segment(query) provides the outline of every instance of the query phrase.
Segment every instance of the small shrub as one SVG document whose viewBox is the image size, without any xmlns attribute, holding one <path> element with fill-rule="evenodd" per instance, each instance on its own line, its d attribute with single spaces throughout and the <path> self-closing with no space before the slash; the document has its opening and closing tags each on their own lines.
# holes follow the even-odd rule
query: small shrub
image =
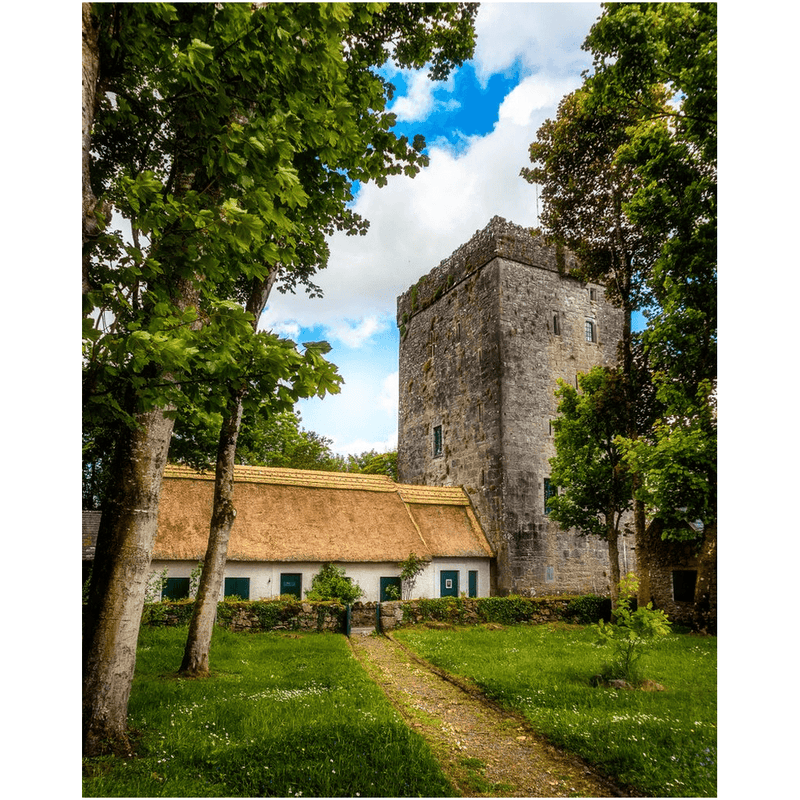
<svg viewBox="0 0 800 800">
<path fill-rule="evenodd" d="M 395 601 L 400 599 L 401 593 L 399 587 L 394 584 L 391 584 L 385 587 L 385 593 L 390 601 Z"/>
<path fill-rule="evenodd" d="M 480 618 L 487 622 L 493 622 L 505 625 L 511 625 L 530 621 L 534 613 L 535 607 L 534 603 L 530 600 L 517 595 L 511 595 L 504 597 L 496 597 L 480 598 L 477 602 L 477 611 Z"/>
<path fill-rule="evenodd" d="M 311 589 L 306 591 L 306 599 L 319 601 L 330 600 L 337 600 L 346 605 L 351 604 L 363 596 L 364 592 L 353 580 L 345 575 L 345 570 L 330 563 L 322 564 L 320 571 L 312 577 Z"/>
<path fill-rule="evenodd" d="M 670 632 L 670 623 L 665 613 L 661 610 L 653 609 L 651 602 L 646 607 L 631 611 L 631 604 L 638 587 L 638 581 L 633 573 L 629 573 L 620 583 L 619 598 L 614 613 L 614 622 L 609 624 L 602 620 L 593 626 L 598 635 L 598 644 L 611 644 L 613 648 L 613 659 L 611 665 L 607 666 L 602 674 L 603 678 L 621 678 L 631 683 L 637 683 L 641 678 L 638 667 L 638 663 L 644 648 Z"/>
<path fill-rule="evenodd" d="M 400 576 L 402 589 L 403 599 L 411 599 L 419 575 L 425 568 L 429 562 L 424 559 L 419 557 L 412 551 L 406 560 L 400 562 L 398 566 L 401 570 Z M 387 587 L 387 594 L 389 594 L 389 588 L 396 592 L 396 587 Z M 393 597 L 390 599 L 400 599 L 400 595 Z"/>
</svg>

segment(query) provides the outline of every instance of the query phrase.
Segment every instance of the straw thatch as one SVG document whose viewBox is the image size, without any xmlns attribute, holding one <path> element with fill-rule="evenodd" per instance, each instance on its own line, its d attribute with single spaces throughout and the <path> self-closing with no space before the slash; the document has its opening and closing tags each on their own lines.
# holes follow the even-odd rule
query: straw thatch
<svg viewBox="0 0 800 800">
<path fill-rule="evenodd" d="M 335 562 L 380 562 L 405 560 L 412 551 L 422 558 L 443 557 L 493 557 L 493 553 L 462 489 L 453 487 L 426 487 L 397 485 L 387 476 L 236 466 L 234 500 L 237 513 L 228 548 L 228 561 Z M 213 502 L 214 474 L 201 474 L 184 467 L 168 466 L 165 472 L 160 504 L 158 533 L 153 558 L 168 560 L 201 560 L 205 554 Z"/>
</svg>

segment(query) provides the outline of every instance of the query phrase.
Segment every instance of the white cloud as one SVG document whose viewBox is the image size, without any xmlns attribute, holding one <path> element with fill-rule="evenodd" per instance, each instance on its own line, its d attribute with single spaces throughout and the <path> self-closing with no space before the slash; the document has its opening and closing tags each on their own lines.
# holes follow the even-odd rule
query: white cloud
<svg viewBox="0 0 800 800">
<path fill-rule="evenodd" d="M 372 315 L 361 320 L 355 324 L 350 320 L 344 319 L 336 322 L 326 328 L 326 337 L 343 343 L 349 347 L 354 348 L 362 347 L 375 333 L 386 329 L 386 322 L 381 320 L 376 316 Z"/>
<path fill-rule="evenodd" d="M 476 20 L 477 42 L 474 60 L 479 80 L 485 84 L 493 73 L 508 74 L 519 68 L 524 76 L 533 72 L 544 72 L 552 74 L 576 73 L 590 65 L 589 55 L 581 51 L 580 47 L 593 22 L 600 16 L 601 6 L 595 3 L 482 3 Z"/>
<path fill-rule="evenodd" d="M 278 320 L 273 324 L 265 324 L 265 318 L 262 316 L 262 321 L 259 327 L 263 330 L 269 330 L 273 333 L 279 336 L 297 341 L 300 335 L 300 327 L 296 322 L 289 320 Z"/>
<path fill-rule="evenodd" d="M 453 99 L 441 100 L 435 96 L 435 92 L 452 91 L 454 84 L 452 76 L 445 82 L 432 82 L 424 71 L 416 71 L 402 70 L 407 83 L 407 94 L 396 98 L 390 109 L 397 117 L 398 121 L 412 122 L 422 120 L 429 116 L 436 109 L 444 108 L 454 109 L 459 107 L 459 102 Z"/>
<path fill-rule="evenodd" d="M 381 385 L 381 390 L 377 400 L 379 406 L 389 413 L 396 417 L 399 406 L 399 372 L 395 371 L 386 377 Z"/>
</svg>

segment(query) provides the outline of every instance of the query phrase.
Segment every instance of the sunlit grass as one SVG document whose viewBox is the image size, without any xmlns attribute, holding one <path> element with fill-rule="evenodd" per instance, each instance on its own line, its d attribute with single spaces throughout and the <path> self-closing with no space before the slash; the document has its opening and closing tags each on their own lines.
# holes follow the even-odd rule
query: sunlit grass
<svg viewBox="0 0 800 800">
<path fill-rule="evenodd" d="M 660 796 L 716 797 L 716 638 L 672 633 L 642 657 L 643 675 L 665 687 L 665 691 L 648 692 L 592 687 L 589 679 L 599 672 L 611 653 L 595 646 L 591 629 L 578 627 L 520 626 L 491 631 L 481 626 L 448 630 L 431 630 L 420 627 L 398 630 L 395 636 L 441 668 L 473 679 L 490 696 L 525 715 L 536 729 L 547 735 L 551 741 L 583 756 L 623 783 L 634 787 L 642 794 Z"/>
<path fill-rule="evenodd" d="M 454 793 L 422 738 L 409 730 L 350 653 L 346 640 L 340 635 L 313 634 L 287 638 L 275 633 L 237 634 L 216 628 L 211 657 L 213 676 L 203 681 L 177 679 L 187 628 L 143 629 L 141 634 L 134 685 L 129 707 L 129 722 L 141 735 L 136 759 L 105 758 L 84 761 L 84 796 L 259 797 L 303 797 L 450 796 Z"/>
</svg>

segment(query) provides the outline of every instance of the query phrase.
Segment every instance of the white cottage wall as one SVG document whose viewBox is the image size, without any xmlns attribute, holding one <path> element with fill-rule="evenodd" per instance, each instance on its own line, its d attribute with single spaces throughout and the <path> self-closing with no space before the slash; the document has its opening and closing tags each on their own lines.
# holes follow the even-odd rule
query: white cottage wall
<svg viewBox="0 0 800 800">
<path fill-rule="evenodd" d="M 249 600 L 255 600 L 276 597 L 280 594 L 281 574 L 302 574 L 301 597 L 305 600 L 306 593 L 311 587 L 312 578 L 321 568 L 322 562 L 241 562 L 229 561 L 226 565 L 224 578 L 250 578 Z M 488 596 L 490 591 L 490 559 L 475 558 L 471 559 L 436 559 L 426 566 L 418 578 L 413 593 L 413 598 L 436 598 L 440 596 L 441 571 L 458 571 L 458 594 L 468 594 L 469 571 L 477 571 L 477 596 Z M 353 563 L 336 565 L 344 568 L 345 574 L 361 587 L 365 593 L 361 600 L 365 602 L 378 602 L 380 595 L 380 578 L 385 577 L 399 577 L 401 570 L 395 561 L 374 563 Z M 189 577 L 196 566 L 195 562 L 154 560 L 151 565 L 151 571 L 157 574 L 167 569 L 167 577 Z M 224 581 L 219 600 L 223 599 Z"/>
</svg>

